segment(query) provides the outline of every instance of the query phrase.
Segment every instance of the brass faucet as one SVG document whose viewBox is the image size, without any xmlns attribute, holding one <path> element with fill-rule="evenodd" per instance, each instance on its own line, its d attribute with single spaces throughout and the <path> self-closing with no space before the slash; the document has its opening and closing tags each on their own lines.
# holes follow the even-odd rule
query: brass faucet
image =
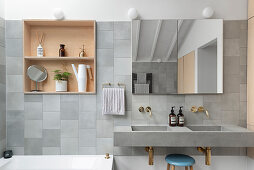
<svg viewBox="0 0 254 170">
<path fill-rule="evenodd" d="M 150 147 L 146 147 L 145 149 L 148 153 L 149 157 L 149 165 L 153 165 L 154 163 L 153 157 L 154 155 L 154 151 L 153 147 L 149 146 Z"/>
<path fill-rule="evenodd" d="M 144 107 L 142 106 L 140 106 L 138 110 L 140 111 L 138 112 L 144 112 Z"/>
<path fill-rule="evenodd" d="M 205 165 L 206 165 L 210 166 L 211 164 L 211 147 L 198 147 L 197 150 L 202 153 L 205 154 Z"/>
<path fill-rule="evenodd" d="M 145 111 L 148 112 L 150 117 L 152 116 L 152 112 L 151 107 L 147 106 L 149 107 L 146 107 Z"/>
<path fill-rule="evenodd" d="M 199 106 L 198 109 L 196 106 L 192 106 L 191 108 L 191 112 L 195 113 L 200 112 L 204 112 L 209 119 L 209 115 L 208 110 L 206 110 L 203 106 Z"/>
</svg>

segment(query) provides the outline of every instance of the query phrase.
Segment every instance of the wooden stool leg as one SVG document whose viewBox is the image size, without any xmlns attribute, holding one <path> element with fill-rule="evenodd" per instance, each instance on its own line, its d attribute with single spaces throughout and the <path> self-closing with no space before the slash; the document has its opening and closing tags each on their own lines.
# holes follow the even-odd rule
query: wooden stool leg
<svg viewBox="0 0 254 170">
<path fill-rule="evenodd" d="M 193 170 L 193 166 L 190 166 L 190 170 Z"/>
<path fill-rule="evenodd" d="M 170 170 L 170 164 L 167 164 L 167 170 Z"/>
<path fill-rule="evenodd" d="M 175 170 L 175 166 L 173 164 L 171 167 L 171 170 Z"/>
<path fill-rule="evenodd" d="M 188 166 L 185 166 L 185 170 L 188 170 Z"/>
</svg>

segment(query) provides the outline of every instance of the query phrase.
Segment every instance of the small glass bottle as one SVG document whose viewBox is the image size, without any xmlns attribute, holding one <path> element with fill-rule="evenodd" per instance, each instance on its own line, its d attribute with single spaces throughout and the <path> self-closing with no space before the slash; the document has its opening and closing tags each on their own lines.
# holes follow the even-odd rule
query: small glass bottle
<svg viewBox="0 0 254 170">
<path fill-rule="evenodd" d="M 182 110 L 183 106 L 181 106 L 179 112 L 178 116 L 177 114 L 178 121 L 177 126 L 183 127 L 184 125 L 184 116 L 182 112 Z"/>
<path fill-rule="evenodd" d="M 64 57 L 65 55 L 65 48 L 64 50 L 65 45 L 64 44 L 60 44 L 59 55 L 59 57 Z"/>
<path fill-rule="evenodd" d="M 169 115 L 169 126 L 176 126 L 177 124 L 177 118 L 174 112 L 174 105 L 171 110 L 171 113 Z"/>
</svg>

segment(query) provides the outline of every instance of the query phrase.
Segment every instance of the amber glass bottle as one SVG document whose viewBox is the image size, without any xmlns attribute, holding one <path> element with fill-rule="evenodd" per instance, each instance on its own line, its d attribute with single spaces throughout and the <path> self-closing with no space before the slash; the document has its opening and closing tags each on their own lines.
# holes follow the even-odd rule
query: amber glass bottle
<svg viewBox="0 0 254 170">
<path fill-rule="evenodd" d="M 171 113 L 169 115 L 169 126 L 176 126 L 177 124 L 177 118 L 174 112 L 174 107 L 171 108 Z"/>
<path fill-rule="evenodd" d="M 178 122 L 177 120 L 177 126 L 183 127 L 184 125 L 184 114 L 183 116 L 182 110 L 183 106 L 181 106 L 179 110 L 179 112 L 177 116 L 177 118 Z"/>
<path fill-rule="evenodd" d="M 64 44 L 60 44 L 59 55 L 59 57 L 64 57 L 65 55 L 65 48 L 64 50 L 65 45 Z"/>
</svg>

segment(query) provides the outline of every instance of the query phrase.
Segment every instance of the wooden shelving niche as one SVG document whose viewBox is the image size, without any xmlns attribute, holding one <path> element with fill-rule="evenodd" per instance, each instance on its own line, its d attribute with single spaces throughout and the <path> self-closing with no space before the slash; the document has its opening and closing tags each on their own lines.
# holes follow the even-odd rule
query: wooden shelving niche
<svg viewBox="0 0 254 170">
<path fill-rule="evenodd" d="M 24 74 L 24 93 L 27 94 L 96 94 L 96 44 L 96 25 L 95 21 L 66 21 L 44 20 L 24 20 L 23 27 L 23 58 L 24 64 L 23 68 Z M 75 64 L 76 68 L 78 67 L 78 64 L 90 65 L 92 72 L 92 79 L 87 78 L 87 88 L 86 92 L 78 92 L 78 86 L 76 78 L 73 70 L 71 64 Z M 29 79 L 26 73 L 27 68 L 32 65 L 41 65 L 47 70 L 48 76 L 46 80 L 38 84 L 39 92 L 31 92 L 35 87 L 35 82 Z M 55 87 L 55 80 L 53 80 L 54 75 L 53 71 L 58 69 L 72 73 L 68 81 L 68 92 L 56 92 Z M 45 35 L 45 39 L 43 45 L 44 53 L 44 57 L 37 57 L 37 50 L 38 42 L 37 37 L 38 33 Z M 60 44 L 65 44 L 65 48 L 66 52 L 65 57 L 59 57 L 59 50 Z M 80 48 L 82 48 L 83 43 L 85 47 L 85 57 L 79 57 Z"/>
</svg>

